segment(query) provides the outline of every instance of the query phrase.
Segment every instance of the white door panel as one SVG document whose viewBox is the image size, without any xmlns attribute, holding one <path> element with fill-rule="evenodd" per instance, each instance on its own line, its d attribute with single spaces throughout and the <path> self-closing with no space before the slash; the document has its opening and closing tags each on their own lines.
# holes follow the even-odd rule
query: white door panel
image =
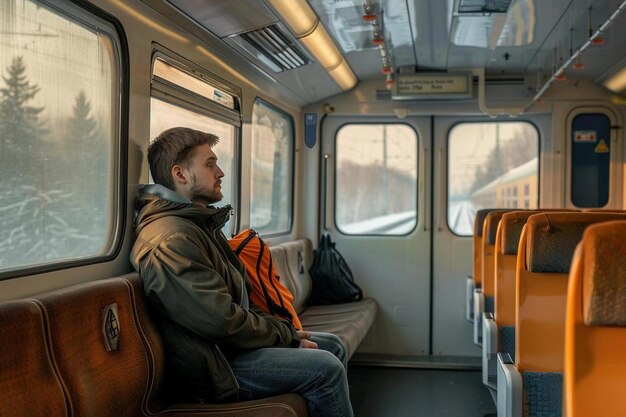
<svg viewBox="0 0 626 417">
<path fill-rule="evenodd" d="M 403 355 L 428 355 L 430 347 L 430 232 L 425 220 L 425 210 L 430 208 L 430 201 L 424 197 L 424 186 L 429 184 L 430 166 L 425 157 L 425 148 L 430 147 L 430 118 L 418 117 L 400 120 L 396 118 L 361 118 L 332 116 L 325 119 L 322 129 L 322 154 L 326 161 L 321 165 L 324 171 L 325 213 L 322 230 L 331 234 L 338 250 L 343 254 L 354 274 L 356 282 L 363 288 L 365 295 L 375 297 L 379 306 L 378 316 L 368 336 L 359 349 L 360 353 Z M 363 124 L 398 123 L 410 126 L 417 134 L 417 194 L 417 223 L 413 231 L 403 236 L 371 235 L 347 235 L 338 230 L 335 221 L 335 171 L 336 151 L 335 140 L 337 132 L 349 123 Z M 357 198 L 355 193 L 346 192 L 336 198 Z M 389 164 L 391 169 L 394 162 L 391 158 Z"/>
<path fill-rule="evenodd" d="M 471 265 L 472 237 L 455 235 L 448 223 L 448 219 L 453 222 L 457 221 L 456 230 L 465 229 L 464 224 L 468 222 L 473 223 L 473 210 L 457 202 L 448 206 L 448 190 L 449 185 L 448 170 L 449 157 L 448 136 L 452 128 L 460 122 L 480 122 L 511 121 L 511 119 L 492 119 L 481 117 L 436 117 L 434 123 L 434 150 L 437 156 L 434 160 L 434 198 L 435 227 L 433 234 L 433 288 L 432 349 L 433 355 L 452 356 L 480 356 L 480 349 L 472 343 L 472 324 L 467 321 L 465 309 L 466 279 L 471 273 Z M 515 121 L 528 121 L 537 129 L 540 140 L 539 149 L 550 142 L 550 117 L 546 115 L 530 115 L 522 120 L 515 119 Z M 471 171 L 467 175 L 474 175 Z"/>
</svg>

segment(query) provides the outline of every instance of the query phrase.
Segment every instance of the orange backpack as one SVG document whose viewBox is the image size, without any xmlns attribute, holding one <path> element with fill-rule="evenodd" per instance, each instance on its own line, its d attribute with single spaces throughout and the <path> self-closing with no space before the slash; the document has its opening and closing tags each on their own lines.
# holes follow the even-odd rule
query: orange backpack
<svg viewBox="0 0 626 417">
<path fill-rule="evenodd" d="M 228 241 L 229 244 L 246 268 L 248 276 L 252 283 L 253 291 L 250 297 L 251 301 L 267 313 L 291 322 L 295 328 L 301 330 L 302 326 L 293 305 L 294 297 L 286 287 L 280 282 L 280 278 L 274 266 L 269 248 L 260 237 L 257 232 L 251 229 L 247 229 Z"/>
</svg>

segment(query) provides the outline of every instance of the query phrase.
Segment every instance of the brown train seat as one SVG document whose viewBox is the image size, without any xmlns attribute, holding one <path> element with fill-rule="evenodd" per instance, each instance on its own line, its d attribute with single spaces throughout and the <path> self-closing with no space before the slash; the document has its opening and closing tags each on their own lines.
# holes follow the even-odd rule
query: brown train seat
<svg viewBox="0 0 626 417">
<path fill-rule="evenodd" d="M 620 417 L 626 415 L 626 402 L 623 397 L 626 386 L 626 356 L 623 351 L 626 341 L 626 221 L 595 224 L 586 229 L 573 260 L 568 291 L 565 336 L 564 417 Z"/>
<path fill-rule="evenodd" d="M 42 311 L 39 304 L 32 300 L 20 300 L 0 303 L 0 396 L 0 416 L 22 417 L 39 416 L 69 416 L 70 414 L 66 401 L 66 397 L 63 384 L 51 356 L 47 332 Z"/>
<path fill-rule="evenodd" d="M 0 302 L 0 348 L 2 369 L 0 384 L 3 399 L 0 403 L 0 415 L 23 417 L 37 415 L 58 416 L 138 417 L 142 416 L 195 417 L 292 417 L 307 416 L 306 402 L 297 394 L 287 394 L 262 400 L 216 404 L 175 404 L 168 396 L 165 381 L 164 346 L 147 310 L 141 278 L 134 273 L 125 276 L 90 282 L 46 293 L 27 300 Z M 345 342 L 349 357 L 353 355 L 375 320 L 377 305 L 373 299 L 367 298 L 355 303 L 308 307 L 306 303 L 311 291 L 311 279 L 307 271 L 312 262 L 313 252 L 310 240 L 303 239 L 274 246 L 270 249 L 283 282 L 295 296 L 294 304 L 306 330 L 334 332 Z M 116 349 L 107 350 L 107 331 L 111 334 L 119 331 L 119 343 Z"/>
<path fill-rule="evenodd" d="M 160 337 L 151 321 L 145 306 L 141 279 L 136 273 L 125 276 L 81 284 L 34 297 L 30 300 L 3 302 L 0 306 L 2 365 L 0 415 L 15 416 L 48 416 L 115 417 L 166 416 L 171 417 L 210 416 L 214 417 L 307 416 L 306 404 L 303 398 L 295 394 L 288 394 L 255 401 L 219 404 L 177 404 L 168 399 L 164 382 L 164 351 Z M 117 344 L 114 337 L 118 333 Z"/>
</svg>

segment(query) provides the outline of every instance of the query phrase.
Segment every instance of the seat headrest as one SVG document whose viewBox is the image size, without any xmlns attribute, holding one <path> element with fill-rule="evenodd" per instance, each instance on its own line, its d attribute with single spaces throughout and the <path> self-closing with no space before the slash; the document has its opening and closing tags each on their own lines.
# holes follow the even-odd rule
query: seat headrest
<svg viewBox="0 0 626 417">
<path fill-rule="evenodd" d="M 486 227 L 486 236 L 487 244 L 494 245 L 495 243 L 497 231 L 498 226 L 502 217 L 506 213 L 510 210 L 502 210 L 500 211 L 495 211 L 488 214 L 485 221 L 484 227 Z"/>
<path fill-rule="evenodd" d="M 522 230 L 528 218 L 532 215 L 541 213 L 541 211 L 530 211 L 519 211 L 506 213 L 502 216 L 501 223 L 502 234 L 500 251 L 506 255 L 516 255 L 518 251 L 519 240 L 521 235 Z"/>
<path fill-rule="evenodd" d="M 590 224 L 618 220 L 626 220 L 626 214 L 610 213 L 568 212 L 552 212 L 532 215 L 527 220 L 526 264 L 529 272 L 547 272 L 568 273 L 575 248 L 582 237 L 584 231 Z"/>
<path fill-rule="evenodd" d="M 536 210 L 530 210 L 518 211 L 507 213 L 502 217 L 501 222 L 502 226 L 501 253 L 505 255 L 516 255 L 518 252 L 519 242 L 523 228 L 528 218 L 532 215 L 547 212 L 579 212 L 579 210 L 553 209 L 538 209 Z"/>
<path fill-rule="evenodd" d="M 477 211 L 474 223 L 474 235 L 480 237 L 484 236 L 483 235 L 483 226 L 485 219 L 489 213 L 499 210 L 494 208 L 490 208 L 488 209 L 482 209 Z"/>
<path fill-rule="evenodd" d="M 581 243 L 583 260 L 583 315 L 585 324 L 591 326 L 626 326 L 626 221 L 614 221 L 591 226 L 586 229 Z"/>
</svg>

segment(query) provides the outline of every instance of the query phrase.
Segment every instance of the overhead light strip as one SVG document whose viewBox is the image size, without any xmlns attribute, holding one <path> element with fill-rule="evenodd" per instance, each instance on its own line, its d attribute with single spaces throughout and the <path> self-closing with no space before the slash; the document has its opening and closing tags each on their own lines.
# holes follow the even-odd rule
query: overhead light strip
<svg viewBox="0 0 626 417">
<path fill-rule="evenodd" d="M 306 0 L 266 0 L 281 17 L 291 30 L 299 41 L 301 41 L 318 62 L 327 70 L 329 74 L 342 89 L 349 90 L 357 84 L 357 78 L 347 62 L 311 7 Z"/>
</svg>

